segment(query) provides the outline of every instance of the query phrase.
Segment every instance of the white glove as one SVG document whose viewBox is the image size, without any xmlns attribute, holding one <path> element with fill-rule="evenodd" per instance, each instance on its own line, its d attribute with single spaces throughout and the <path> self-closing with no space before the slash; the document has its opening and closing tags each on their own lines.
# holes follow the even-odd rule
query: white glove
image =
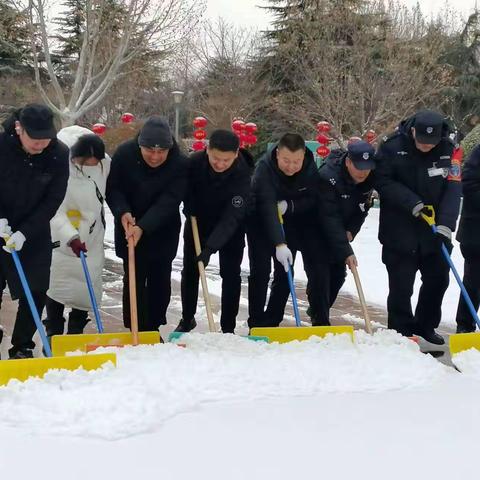
<svg viewBox="0 0 480 480">
<path fill-rule="evenodd" d="M 12 250 L 19 251 L 22 249 L 23 245 L 26 240 L 26 238 L 20 231 L 16 231 L 11 235 L 7 241 L 5 246 L 3 248 L 6 252 L 11 253 Z"/>
<path fill-rule="evenodd" d="M 288 208 L 288 204 L 286 200 L 282 200 L 278 202 L 277 203 L 277 207 L 281 215 L 283 216 L 286 212 Z"/>
<path fill-rule="evenodd" d="M 10 236 L 12 232 L 11 228 L 8 224 L 8 220 L 5 218 L 1 218 L 0 221 L 0 236 L 1 238 L 5 238 L 6 236 Z"/>
<path fill-rule="evenodd" d="M 418 217 L 419 216 L 421 211 L 424 207 L 425 206 L 423 202 L 419 202 L 414 206 L 412 210 L 412 214 L 414 217 Z"/>
<path fill-rule="evenodd" d="M 290 267 L 293 263 L 293 256 L 291 251 L 286 244 L 282 244 L 276 247 L 276 258 L 283 266 L 286 272 L 288 272 Z"/>
<path fill-rule="evenodd" d="M 447 238 L 450 243 L 452 240 L 452 232 L 450 228 L 446 226 L 442 225 L 439 225 L 435 228 L 437 228 L 437 232 Z"/>
</svg>

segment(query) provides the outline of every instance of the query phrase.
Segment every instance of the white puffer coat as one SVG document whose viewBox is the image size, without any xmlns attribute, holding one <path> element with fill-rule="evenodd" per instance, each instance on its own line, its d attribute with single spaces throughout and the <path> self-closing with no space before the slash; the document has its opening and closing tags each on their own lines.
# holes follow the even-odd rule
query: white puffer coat
<svg viewBox="0 0 480 480">
<path fill-rule="evenodd" d="M 106 181 L 110 170 L 111 159 L 106 155 L 105 159 L 96 166 L 87 166 L 79 167 L 70 161 L 70 174 L 65 198 L 50 223 L 51 227 L 52 239 L 54 245 L 50 276 L 50 285 L 47 294 L 52 299 L 69 307 L 85 310 L 92 310 L 85 278 L 80 259 L 73 252 L 68 244 L 73 237 L 79 235 L 81 241 L 85 243 L 87 250 L 87 263 L 94 288 L 96 298 L 99 305 L 102 297 L 102 272 L 104 264 L 104 239 L 105 229 L 102 219 L 102 204 L 98 194 L 105 198 Z M 72 147 L 80 136 L 93 133 L 89 130 L 79 126 L 72 126 L 61 129 L 57 137 L 70 148 Z"/>
</svg>

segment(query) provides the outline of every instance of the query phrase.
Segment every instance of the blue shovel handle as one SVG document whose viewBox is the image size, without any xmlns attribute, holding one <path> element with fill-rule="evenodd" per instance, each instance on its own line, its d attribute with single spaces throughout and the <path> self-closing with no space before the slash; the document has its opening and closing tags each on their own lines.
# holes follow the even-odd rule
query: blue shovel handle
<svg viewBox="0 0 480 480">
<path fill-rule="evenodd" d="M 480 320 L 466 289 L 450 256 L 446 247 L 442 241 L 442 252 L 452 271 L 457 282 L 459 286 L 464 299 L 469 309 L 472 316 L 476 323 L 480 327 Z M 435 224 L 431 225 L 431 226 L 434 233 L 436 233 L 437 229 Z"/>
<path fill-rule="evenodd" d="M 31 291 L 17 252 L 13 248 L 10 252 L 12 256 L 14 262 L 25 294 L 35 323 L 41 339 L 45 353 L 47 357 L 52 357 L 52 352 L 43 326 L 40 319 Z"/>
<path fill-rule="evenodd" d="M 87 264 L 85 255 L 83 251 L 80 251 L 80 257 L 85 276 L 89 294 L 91 303 L 94 313 L 98 332 L 103 334 L 104 330 L 100 315 L 96 299 L 94 292 L 92 283 Z"/>
</svg>

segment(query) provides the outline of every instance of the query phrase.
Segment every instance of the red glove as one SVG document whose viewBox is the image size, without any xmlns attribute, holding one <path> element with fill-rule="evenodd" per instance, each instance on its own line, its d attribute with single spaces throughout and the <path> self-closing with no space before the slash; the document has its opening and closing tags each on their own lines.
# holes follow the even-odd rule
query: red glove
<svg viewBox="0 0 480 480">
<path fill-rule="evenodd" d="M 73 252 L 77 257 L 80 257 L 80 252 L 82 252 L 86 253 L 87 251 L 84 241 L 83 243 L 79 238 L 75 238 L 75 239 L 71 241 L 69 245 Z"/>
</svg>

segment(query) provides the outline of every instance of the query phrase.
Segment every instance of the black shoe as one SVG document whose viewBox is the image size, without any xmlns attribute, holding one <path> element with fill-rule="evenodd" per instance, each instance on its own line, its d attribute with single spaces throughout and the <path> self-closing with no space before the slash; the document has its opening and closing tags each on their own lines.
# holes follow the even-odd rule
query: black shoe
<svg viewBox="0 0 480 480">
<path fill-rule="evenodd" d="M 174 331 L 177 332 L 187 333 L 194 329 L 197 325 L 195 318 L 193 318 L 189 320 L 181 319 L 181 320 L 178 325 Z"/>
<path fill-rule="evenodd" d="M 435 332 L 434 330 L 427 332 L 424 331 L 416 333 L 428 342 L 437 345 L 444 345 L 445 341 L 443 337 Z"/>
<path fill-rule="evenodd" d="M 90 320 L 89 318 L 83 319 L 76 318 L 72 318 L 70 315 L 67 327 L 67 334 L 83 334 L 84 329 Z"/>
<path fill-rule="evenodd" d="M 457 325 L 456 332 L 457 334 L 464 333 L 474 333 L 476 329 L 475 326 L 469 326 Z"/>
<path fill-rule="evenodd" d="M 22 348 L 18 350 L 12 355 L 11 353 L 9 358 L 13 360 L 14 359 L 26 359 L 33 358 L 33 351 L 30 349 L 24 348 Z"/>
</svg>

